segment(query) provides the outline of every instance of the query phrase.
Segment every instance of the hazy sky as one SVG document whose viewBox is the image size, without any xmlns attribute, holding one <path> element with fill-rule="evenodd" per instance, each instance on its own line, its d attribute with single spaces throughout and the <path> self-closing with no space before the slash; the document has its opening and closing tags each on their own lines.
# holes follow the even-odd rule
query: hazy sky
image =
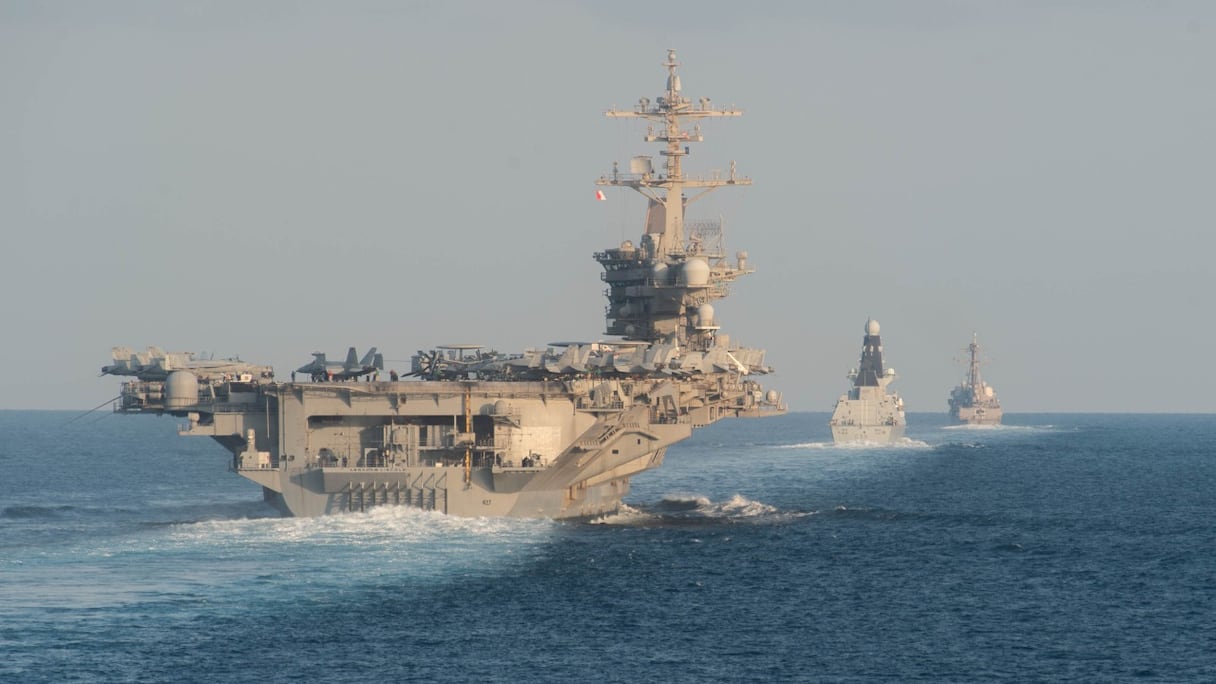
<svg viewBox="0 0 1216 684">
<path fill-rule="evenodd" d="M 715 306 L 725 331 L 741 343 L 765 348 L 778 373 L 765 379 L 798 411 L 829 411 L 857 362 L 866 318 L 880 320 L 886 353 L 909 411 L 945 411 L 948 392 L 962 377 L 961 351 L 976 330 L 992 361 L 985 371 L 1008 411 L 1215 411 L 1214 318 L 1211 313 L 1216 237 L 1216 2 L 902 2 L 196 2 L 0 2 L 0 286 L 1 408 L 90 408 L 118 394 L 118 379 L 96 377 L 114 345 L 206 352 L 272 364 L 283 378 L 318 349 L 340 357 L 348 346 L 378 346 L 398 369 L 419 348 L 466 341 L 514 352 L 553 340 L 602 338 L 605 301 L 594 252 L 640 236 L 642 199 L 622 188 L 596 203 L 594 181 L 616 161 L 658 150 L 642 142 L 644 123 L 604 119 L 602 111 L 660 93 L 666 48 L 677 48 L 685 95 L 741 107 L 743 118 L 708 123 L 685 168 L 700 173 L 736 164 L 756 184 L 694 204 L 689 218 L 723 216 L 729 252 L 745 248 L 757 270 Z"/>
</svg>

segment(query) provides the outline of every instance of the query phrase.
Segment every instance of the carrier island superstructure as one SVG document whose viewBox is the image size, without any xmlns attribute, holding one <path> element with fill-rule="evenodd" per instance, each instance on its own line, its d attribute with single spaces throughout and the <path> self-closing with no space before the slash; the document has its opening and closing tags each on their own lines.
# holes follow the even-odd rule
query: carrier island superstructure
<svg viewBox="0 0 1216 684">
<path fill-rule="evenodd" d="M 906 421 L 902 399 L 896 394 L 887 392 L 886 388 L 896 377 L 894 369 L 887 367 L 884 371 L 879 323 L 870 318 L 866 323 L 862 351 L 858 368 L 851 370 L 848 376 L 854 386 L 837 401 L 830 423 L 834 441 L 838 443 L 852 442 L 881 443 L 896 442 L 904 436 Z"/>
<path fill-rule="evenodd" d="M 698 177 L 686 175 L 682 163 L 692 144 L 703 141 L 700 126 L 685 127 L 701 119 L 740 116 L 741 111 L 688 100 L 682 93 L 675 52 L 668 51 L 666 87 L 653 103 L 644 97 L 629 111 L 606 111 L 608 117 L 649 120 L 645 141 L 661 143 L 664 162 L 656 168 L 647 157 L 634 158 L 627 174 L 616 166 L 596 184 L 633 189 L 649 200 L 640 244 L 628 242 L 596 254 L 607 289 L 606 333 L 615 341 L 549 343 L 548 347 L 509 355 L 471 345 L 451 345 L 415 354 L 407 377 L 393 381 L 281 382 L 269 367 L 239 362 L 197 361 L 187 355 L 117 349 L 103 373 L 135 377 L 124 385 L 115 410 L 126 413 L 165 413 L 184 418 L 181 434 L 210 436 L 232 453 L 232 470 L 262 486 L 265 499 L 289 515 L 310 516 L 387 505 L 407 505 L 464 516 L 583 518 L 616 511 L 633 475 L 660 466 L 668 446 L 688 437 L 694 429 L 724 418 L 772 415 L 786 411 L 778 392 L 764 390 L 753 377 L 770 372 L 762 350 L 735 345 L 721 330 L 711 302 L 727 295 L 729 283 L 753 271 L 743 251 L 731 262 L 723 251 L 721 222 L 685 222 L 685 208 L 708 191 L 751 183 L 733 171 Z"/>
<path fill-rule="evenodd" d="M 953 389 L 948 401 L 950 408 L 950 418 L 957 424 L 998 425 L 1002 422 L 1003 410 L 993 388 L 981 379 L 978 340 L 974 332 L 973 339 L 967 350 L 969 354 L 968 374 L 964 382 Z"/>
</svg>

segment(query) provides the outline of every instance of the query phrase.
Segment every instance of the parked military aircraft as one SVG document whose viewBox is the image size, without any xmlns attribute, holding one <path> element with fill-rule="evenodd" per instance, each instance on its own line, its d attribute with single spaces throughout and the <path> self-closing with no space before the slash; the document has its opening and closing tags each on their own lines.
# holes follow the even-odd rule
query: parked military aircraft
<svg viewBox="0 0 1216 684">
<path fill-rule="evenodd" d="M 356 379 L 361 376 L 371 374 L 384 368 L 383 355 L 376 353 L 376 348 L 372 347 L 362 359 L 358 358 L 355 347 L 350 347 L 345 362 L 333 362 L 327 361 L 325 352 L 313 352 L 314 361 L 299 368 L 294 372 L 308 374 L 314 382 L 334 380 L 343 380 Z"/>
<path fill-rule="evenodd" d="M 198 359 L 193 352 L 166 352 L 155 346 L 150 346 L 143 352 L 136 352 L 127 347 L 113 347 L 111 353 L 113 364 L 101 367 L 101 375 L 132 376 L 142 381 L 165 381 L 171 372 L 178 370 L 190 371 L 200 378 L 207 378 L 228 376 L 232 378 L 251 377 L 273 377 L 272 369 L 267 366 L 260 366 L 242 362 L 238 358 L 224 359 Z"/>
</svg>

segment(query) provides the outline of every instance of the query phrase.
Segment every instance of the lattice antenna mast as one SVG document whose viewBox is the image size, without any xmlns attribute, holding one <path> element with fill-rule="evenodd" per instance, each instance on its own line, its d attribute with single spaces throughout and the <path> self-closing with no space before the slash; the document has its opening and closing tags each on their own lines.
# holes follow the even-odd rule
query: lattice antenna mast
<svg viewBox="0 0 1216 684">
<path fill-rule="evenodd" d="M 621 173 L 615 162 L 611 177 L 598 178 L 597 185 L 630 187 L 649 199 L 645 237 L 647 250 L 652 258 L 684 251 L 684 211 L 687 204 L 720 187 L 731 185 L 751 185 L 750 178 L 736 176 L 734 161 L 730 163 L 729 177 L 689 178 L 684 175 L 682 159 L 690 153 L 689 143 L 704 141 L 699 123 L 690 131 L 682 126 L 684 120 L 741 116 L 743 111 L 732 108 L 714 108 L 708 98 L 701 98 L 695 106 L 688 98 L 682 95 L 675 49 L 669 49 L 667 61 L 663 64 L 668 70 L 666 89 L 653 105 L 648 98 L 641 97 L 633 111 L 608 110 L 605 115 L 611 118 L 642 118 L 652 121 L 643 140 L 665 144 L 660 154 L 666 158 L 662 172 L 656 175 L 648 157 L 634 157 L 628 174 Z M 696 195 L 686 198 L 685 189 L 700 189 Z"/>
<path fill-rule="evenodd" d="M 976 333 L 973 333 L 973 341 L 967 348 L 970 354 L 968 380 L 970 387 L 975 388 L 979 388 L 982 384 L 980 372 L 979 346 Z"/>
</svg>

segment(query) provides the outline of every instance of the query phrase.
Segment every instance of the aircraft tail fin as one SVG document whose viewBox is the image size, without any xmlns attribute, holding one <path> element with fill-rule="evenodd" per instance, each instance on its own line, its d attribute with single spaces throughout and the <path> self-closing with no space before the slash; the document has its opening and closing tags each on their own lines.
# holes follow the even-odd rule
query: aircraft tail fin
<svg viewBox="0 0 1216 684">
<path fill-rule="evenodd" d="M 373 367 L 379 370 L 384 370 L 384 363 L 383 354 L 377 352 L 374 356 Z"/>
<path fill-rule="evenodd" d="M 349 370 L 358 367 L 358 358 L 355 347 L 350 347 L 345 362 L 345 368 Z"/>
<path fill-rule="evenodd" d="M 367 349 L 367 353 L 364 356 L 364 360 L 359 361 L 359 365 L 364 366 L 364 369 L 371 365 L 373 360 L 376 360 L 376 347 L 372 347 L 371 349 Z M 347 365 L 355 365 L 355 347 L 350 347 L 350 357 L 347 358 Z M 384 365 L 379 365 L 375 367 L 382 370 Z"/>
</svg>

